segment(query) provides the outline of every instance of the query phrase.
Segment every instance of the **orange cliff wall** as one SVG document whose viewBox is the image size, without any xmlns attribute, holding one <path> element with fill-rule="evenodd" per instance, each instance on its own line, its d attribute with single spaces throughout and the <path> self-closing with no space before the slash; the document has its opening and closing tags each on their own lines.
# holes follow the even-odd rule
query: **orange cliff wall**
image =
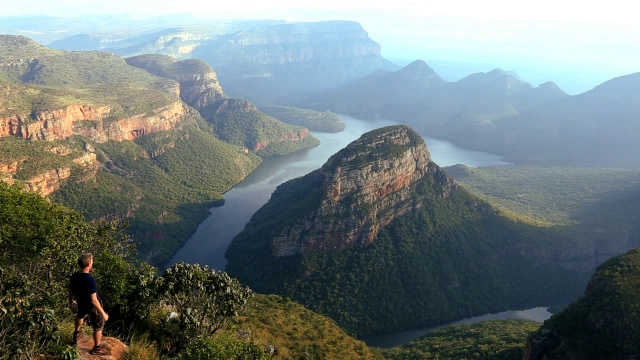
<svg viewBox="0 0 640 360">
<path fill-rule="evenodd" d="M 0 119 L 0 137 L 12 136 L 32 140 L 63 140 L 72 135 L 80 135 L 85 136 L 97 142 L 133 140 L 145 134 L 170 130 L 178 125 L 186 115 L 188 110 L 180 100 L 169 105 L 152 111 L 104 124 L 103 120 L 112 110 L 108 107 L 92 107 L 84 105 L 70 105 L 63 109 L 40 112 L 34 117 L 17 115 Z M 71 167 L 62 167 L 55 169 L 51 169 L 24 181 L 26 191 L 36 192 L 46 197 L 58 189 L 71 174 Z M 19 169 L 21 161 L 16 161 L 8 164 L 0 163 L 0 180 L 11 184 L 15 183 L 14 175 Z M 92 150 L 87 150 L 84 155 L 71 161 L 86 168 L 95 168 L 97 164 L 96 153 Z M 81 121 L 94 121 L 90 126 L 78 126 Z"/>
<path fill-rule="evenodd" d="M 15 115 L 10 117 L 0 118 L 0 137 L 12 136 L 32 140 L 62 140 L 73 135 L 79 135 L 86 136 L 95 141 L 102 142 L 109 140 L 121 141 L 126 140 L 133 140 L 140 136 L 149 133 L 170 130 L 183 119 L 187 111 L 182 102 L 177 101 L 172 104 L 146 113 L 104 124 L 103 119 L 112 111 L 108 106 L 98 107 L 76 104 L 60 109 L 40 112 L 33 118 L 28 115 Z M 82 121 L 95 121 L 94 126 L 85 127 L 81 126 L 73 126 Z"/>
</svg>

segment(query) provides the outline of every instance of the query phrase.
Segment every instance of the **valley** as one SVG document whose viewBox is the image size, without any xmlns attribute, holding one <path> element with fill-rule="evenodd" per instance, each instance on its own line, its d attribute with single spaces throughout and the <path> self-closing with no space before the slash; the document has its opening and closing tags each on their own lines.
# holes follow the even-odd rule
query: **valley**
<svg viewBox="0 0 640 360">
<path fill-rule="evenodd" d="M 277 356 L 299 358 L 467 358 L 481 353 L 515 359 L 567 354 L 569 358 L 590 346 L 599 353 L 636 354 L 631 333 L 637 302 L 627 284 L 635 284 L 636 248 L 640 246 L 640 167 L 637 156 L 639 76 L 632 74 L 611 79 L 582 94 L 569 95 L 551 81 L 532 86 L 510 70 L 497 69 L 446 81 L 421 59 L 400 67 L 381 56 L 381 47 L 357 21 L 290 22 L 274 20 L 200 22 L 194 18 L 166 17 L 163 23 L 122 21 L 120 29 L 93 33 L 85 18 L 70 24 L 64 38 L 41 29 L 61 23 L 43 16 L 37 37 L 50 43 L 45 46 L 23 35 L 0 35 L 0 214 L 7 220 L 0 227 L 0 274 L 12 274 L 0 282 L 0 345 L 17 352 L 12 330 L 32 317 L 40 319 L 25 331 L 41 338 L 48 355 L 63 351 L 59 327 L 64 299 L 55 292 L 72 266 L 73 256 L 53 256 L 57 251 L 71 254 L 91 248 L 105 265 L 97 268 L 114 321 L 110 324 L 116 335 L 151 350 L 151 358 L 183 358 L 221 346 L 259 358 Z M 524 308 L 532 311 L 578 298 L 576 302 L 541 325 L 528 321 L 481 322 L 473 325 L 456 324 L 460 319 Z M 356 340 L 392 332 L 402 340 L 383 350 Z M 191 320 L 202 319 L 212 332 L 188 338 Z M 200 287 L 196 295 L 174 293 L 181 281 Z M 602 307 L 612 320 L 589 317 L 587 307 Z M 29 265 L 55 270 L 28 279 Z M 588 316 L 576 336 L 568 323 Z M 232 309 L 208 319 L 205 309 Z M 453 324 L 415 340 L 425 332 L 441 324 Z M 40 296 L 33 286 L 51 291 L 51 298 Z M 602 334 L 602 341 L 584 341 L 593 333 Z M 46 327 L 55 333 L 51 338 L 39 331 Z M 26 25 L 11 19 L 18 32 Z M 175 322 L 166 313 L 176 309 Z M 101 18 L 96 28 L 111 21 Z"/>
<path fill-rule="evenodd" d="M 287 181 L 304 175 L 318 168 L 332 155 L 365 132 L 381 127 L 394 124 L 394 122 L 383 120 L 367 121 L 342 115 L 342 120 L 346 125 L 346 129 L 339 133 L 313 133 L 320 141 L 320 145 L 287 155 L 263 160 L 253 172 L 226 193 L 224 205 L 210 208 L 211 215 L 202 223 L 191 237 L 173 257 L 167 266 L 179 261 L 201 264 L 224 270 L 226 263 L 224 254 L 229 243 L 243 228 L 255 211 L 265 204 L 277 186 Z M 486 153 L 465 150 L 445 141 L 427 138 L 434 161 L 443 166 L 462 164 L 474 167 L 507 164 L 499 160 L 498 156 Z"/>
</svg>

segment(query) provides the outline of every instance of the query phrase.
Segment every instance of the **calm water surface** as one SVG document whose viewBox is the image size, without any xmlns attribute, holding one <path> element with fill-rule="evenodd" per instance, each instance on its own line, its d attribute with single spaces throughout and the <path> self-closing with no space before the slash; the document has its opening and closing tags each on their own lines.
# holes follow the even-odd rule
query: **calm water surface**
<svg viewBox="0 0 640 360">
<path fill-rule="evenodd" d="M 229 243 L 244 227 L 251 217 L 262 205 L 266 203 L 277 186 L 286 181 L 306 174 L 321 167 L 331 156 L 368 131 L 396 123 L 386 120 L 361 120 L 342 115 L 342 119 L 347 128 L 341 133 L 312 133 L 322 143 L 318 146 L 287 155 L 265 159 L 251 174 L 224 195 L 225 202 L 223 206 L 210 209 L 211 215 L 201 223 L 194 234 L 173 257 L 167 266 L 180 261 L 205 265 L 221 270 L 226 266 L 225 252 Z M 429 138 L 425 138 L 432 160 L 441 166 L 460 164 L 475 167 L 507 164 L 497 155 L 462 149 L 448 142 Z"/>
<path fill-rule="evenodd" d="M 477 323 L 483 321 L 494 320 L 523 319 L 541 322 L 550 318 L 552 314 L 548 311 L 546 307 L 538 307 L 529 309 L 516 311 L 508 311 L 463 319 L 459 321 L 447 323 L 435 326 L 406 330 L 385 334 L 373 335 L 359 338 L 370 346 L 385 348 L 396 346 L 415 340 L 433 331 L 449 325 L 462 324 L 468 324 Z"/>
</svg>

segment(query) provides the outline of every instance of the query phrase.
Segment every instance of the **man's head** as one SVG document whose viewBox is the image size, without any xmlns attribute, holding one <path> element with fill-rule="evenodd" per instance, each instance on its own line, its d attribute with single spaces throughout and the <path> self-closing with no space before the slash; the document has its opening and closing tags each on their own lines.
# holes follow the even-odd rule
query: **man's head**
<svg viewBox="0 0 640 360">
<path fill-rule="evenodd" d="M 90 266 L 91 266 L 93 259 L 93 257 L 91 253 L 85 253 L 81 255 L 80 255 L 78 259 L 78 264 L 81 269 L 84 269 L 89 267 Z"/>
</svg>

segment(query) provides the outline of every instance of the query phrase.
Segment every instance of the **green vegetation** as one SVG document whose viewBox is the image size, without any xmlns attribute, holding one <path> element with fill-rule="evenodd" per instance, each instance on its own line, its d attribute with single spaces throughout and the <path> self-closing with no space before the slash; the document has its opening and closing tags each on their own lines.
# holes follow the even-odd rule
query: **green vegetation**
<svg viewBox="0 0 640 360">
<path fill-rule="evenodd" d="M 444 168 L 448 174 L 467 189 L 502 209 L 507 213 L 515 214 L 529 222 L 546 226 L 569 225 L 594 221 L 605 218 L 617 226 L 626 223 L 633 219 L 637 205 L 634 200 L 640 200 L 640 170 L 596 168 L 502 166 L 491 167 L 471 168 L 461 165 Z"/>
<path fill-rule="evenodd" d="M 188 59 L 179 61 L 171 56 L 155 54 L 145 54 L 125 59 L 128 64 L 141 68 L 155 75 L 168 78 L 175 78 L 183 75 L 206 74 L 212 72 L 211 66 L 201 59 Z"/>
<path fill-rule="evenodd" d="M 331 112 L 321 112 L 313 110 L 290 107 L 270 105 L 266 105 L 264 106 L 259 106 L 260 111 L 277 119 L 285 123 L 305 127 L 312 131 L 325 132 L 329 133 L 340 132 L 345 129 L 345 124 L 343 123 L 338 115 Z"/>
<path fill-rule="evenodd" d="M 83 221 L 79 213 L 51 203 L 36 195 L 22 192 L 17 188 L 0 183 L 0 216 L 5 219 L 0 226 L 0 358 L 27 359 L 37 357 L 54 358 L 69 352 L 68 342 L 71 334 L 63 324 L 72 322 L 72 315 L 68 308 L 67 289 L 69 276 L 77 269 L 76 259 L 81 252 L 91 251 L 96 259 L 93 273 L 98 282 L 100 294 L 110 318 L 106 331 L 126 339 L 133 336 L 146 336 L 157 343 L 162 353 L 172 357 L 196 340 L 209 338 L 239 310 L 251 293 L 225 274 L 195 265 L 176 264 L 167 270 L 163 276 L 157 276 L 154 269 L 148 265 L 134 261 L 135 255 L 129 239 L 118 228 L 108 224 L 90 225 Z M 175 316 L 159 318 L 168 308 L 178 311 Z M 165 336 L 172 331 L 172 336 Z"/>
<path fill-rule="evenodd" d="M 397 347 L 382 350 L 384 357 L 389 360 L 426 360 L 433 359 L 466 360 L 486 359 L 497 360 L 518 360 L 522 359 L 525 342 L 528 335 L 540 328 L 540 323 L 526 320 L 506 320 L 502 321 L 487 321 L 474 324 L 454 325 L 437 330 L 413 342 Z"/>
<path fill-rule="evenodd" d="M 243 146 L 253 151 L 260 152 L 261 156 L 268 156 L 281 155 L 319 144 L 318 140 L 308 133 L 308 130 L 302 127 L 285 124 L 269 116 L 262 113 L 252 104 L 243 100 L 228 99 L 218 102 L 218 109 L 224 107 L 225 111 L 216 110 L 209 113 L 205 112 L 204 116 L 213 126 L 215 134 L 222 140 L 238 146 Z M 300 141 L 301 136 L 305 136 L 305 141 Z"/>
<path fill-rule="evenodd" d="M 254 342 L 264 348 L 273 345 L 280 359 L 297 359 L 303 354 L 305 359 L 368 359 L 373 357 L 370 351 L 364 343 L 348 335 L 331 320 L 313 312 L 287 298 L 274 295 L 255 295 L 238 317 L 233 319 L 233 328 L 250 335 Z"/>
<path fill-rule="evenodd" d="M 640 334 L 637 330 L 640 326 L 640 248 L 636 248 L 623 255 L 609 259 L 600 266 L 590 281 L 584 296 L 572 304 L 568 308 L 549 319 L 532 338 L 541 340 L 534 349 L 546 359 L 588 358 L 599 359 L 629 359 L 640 356 Z"/>
<path fill-rule="evenodd" d="M 459 166 L 446 169 L 458 182 L 475 194 L 499 208 L 501 213 L 515 221 L 531 224 L 544 227 L 546 232 L 555 233 L 560 238 L 565 239 L 573 250 L 605 249 L 599 257 L 615 255 L 635 246 L 640 246 L 640 229 L 636 220 L 640 214 L 640 171 L 623 169 L 577 168 L 553 167 L 549 168 L 516 166 L 503 166 L 471 169 Z"/>
<path fill-rule="evenodd" d="M 61 51 L 50 49 L 39 44 L 35 41 L 24 36 L 4 35 L 0 35 L 0 58 L 7 59 L 17 60 L 25 58 L 32 58 L 35 56 L 42 56 L 59 54 Z"/>
<path fill-rule="evenodd" d="M 49 110 L 56 110 L 72 104 L 82 104 L 92 106 L 109 106 L 111 110 L 109 119 L 113 120 L 140 114 L 157 109 L 178 101 L 175 91 L 177 84 L 173 80 L 157 77 L 141 69 L 127 65 L 123 59 L 110 53 L 96 51 L 86 52 L 73 52 L 55 51 L 41 46 L 26 38 L 6 35 L 0 38 L 0 63 L 5 62 L 15 65 L 0 67 L 0 84 L 0 90 L 4 96 L 0 116 L 20 115 L 27 118 L 33 113 Z"/>
<path fill-rule="evenodd" d="M 118 337 L 131 344 L 127 359 L 269 359 L 265 349 L 271 343 L 282 359 L 306 359 L 371 358 L 368 348 L 363 343 L 348 336 L 331 321 L 288 300 L 273 296 L 253 296 L 252 292 L 224 273 L 195 265 L 180 263 L 173 265 L 159 277 L 154 268 L 136 260 L 135 249 L 120 227 L 105 223 L 92 225 L 84 222 L 79 213 L 52 203 L 37 195 L 25 192 L 0 182 L 0 216 L 7 221 L 0 222 L 0 358 L 23 359 L 42 358 L 72 358 L 77 352 L 67 344 L 71 340 L 73 313 L 68 309 L 67 290 L 69 276 L 77 269 L 76 259 L 80 253 L 91 251 L 96 259 L 92 273 L 96 277 L 101 298 L 110 317 L 105 329 L 105 335 Z"/>
<path fill-rule="evenodd" d="M 98 160 L 105 166 L 93 176 L 90 169 L 73 172 L 71 178 L 51 197 L 56 201 L 82 212 L 88 220 L 105 219 L 127 219 L 130 225 L 128 232 L 135 238 L 140 256 L 158 266 L 163 265 L 192 233 L 199 223 L 206 218 L 210 207 L 223 201 L 222 194 L 242 179 L 258 165 L 260 160 L 257 156 L 245 153 L 239 148 L 220 141 L 207 131 L 207 126 L 199 116 L 184 119 L 181 129 L 146 135 L 133 142 L 110 142 L 94 145 Z"/>
<path fill-rule="evenodd" d="M 563 294 L 574 296 L 578 294 L 589 276 L 578 269 L 561 269 L 559 264 L 541 262 L 534 256 L 523 256 L 519 249 L 523 246 L 544 248 L 548 251 L 564 251 L 565 247 L 574 249 L 570 239 L 545 229 L 513 221 L 500 215 L 488 205 L 459 188 L 445 195 L 444 174 L 434 169 L 436 175 L 426 176 L 414 185 L 413 197 L 418 203 L 415 210 L 397 218 L 381 230 L 373 243 L 365 247 L 339 251 L 280 257 L 271 256 L 271 241 L 288 222 L 299 220 L 313 211 L 319 176 L 316 172 L 281 185 L 272 195 L 271 200 L 255 214 L 242 232 L 236 236 L 227 251 L 227 271 L 259 293 L 274 293 L 290 297 L 315 311 L 331 317 L 342 327 L 358 335 L 387 332 L 394 330 L 441 323 L 473 315 L 502 310 L 519 303 Z"/>
<path fill-rule="evenodd" d="M 79 168 L 71 160 L 84 154 L 80 142 L 70 141 L 33 142 L 11 137 L 0 138 L 0 164 L 7 165 L 15 163 L 19 164 L 18 171 L 13 175 L 14 179 L 21 181 L 27 180 L 51 170 L 55 170 L 63 168 Z M 57 152 L 62 152 L 62 154 L 57 154 Z"/>
</svg>

